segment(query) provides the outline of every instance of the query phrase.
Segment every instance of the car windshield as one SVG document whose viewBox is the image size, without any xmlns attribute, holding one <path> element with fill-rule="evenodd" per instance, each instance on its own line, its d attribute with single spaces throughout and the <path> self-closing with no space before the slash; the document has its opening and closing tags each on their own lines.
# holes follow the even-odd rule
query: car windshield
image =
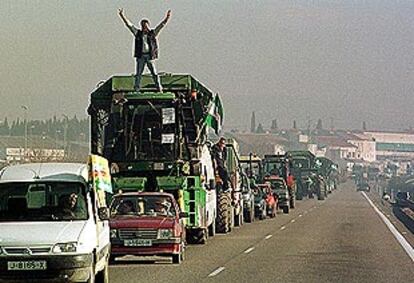
<svg viewBox="0 0 414 283">
<path fill-rule="evenodd" d="M 25 183 L 6 183 L 0 184 L 0 221 L 60 221 L 85 220 L 88 218 L 85 188 L 84 184 L 73 182 L 34 182 Z"/>
<path fill-rule="evenodd" d="M 170 197 L 166 196 L 125 196 L 115 197 L 112 203 L 111 208 L 111 217 L 118 216 L 175 216 L 176 212 L 172 201 Z"/>
</svg>

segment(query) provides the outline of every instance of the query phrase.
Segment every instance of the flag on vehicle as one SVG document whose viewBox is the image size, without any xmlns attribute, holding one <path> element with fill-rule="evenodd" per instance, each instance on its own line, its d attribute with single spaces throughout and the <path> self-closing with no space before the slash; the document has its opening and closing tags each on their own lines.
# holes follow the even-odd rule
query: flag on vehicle
<svg viewBox="0 0 414 283">
<path fill-rule="evenodd" d="M 102 191 L 112 193 L 112 188 L 110 172 L 108 164 L 108 161 L 104 158 L 100 156 L 91 154 L 89 157 L 89 172 L 90 176 L 89 177 L 93 187 L 97 191 Z"/>
<path fill-rule="evenodd" d="M 205 119 L 205 124 L 210 127 L 214 129 L 214 130 L 217 135 L 220 131 L 222 127 L 223 118 L 224 116 L 224 112 L 222 104 L 220 98 L 218 94 L 216 94 L 211 103 L 209 110 Z"/>
</svg>

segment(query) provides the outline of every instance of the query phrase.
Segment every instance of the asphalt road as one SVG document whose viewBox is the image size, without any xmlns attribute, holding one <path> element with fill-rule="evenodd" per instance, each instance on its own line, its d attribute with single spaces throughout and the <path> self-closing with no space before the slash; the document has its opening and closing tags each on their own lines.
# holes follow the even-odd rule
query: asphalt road
<svg viewBox="0 0 414 283">
<path fill-rule="evenodd" d="M 414 282 L 414 263 L 378 215 L 360 192 L 356 192 L 351 183 L 347 183 L 331 195 L 326 201 L 308 200 L 298 202 L 297 208 L 287 215 L 278 214 L 276 218 L 247 224 L 228 235 L 219 235 L 210 239 L 206 245 L 187 247 L 185 261 L 180 265 L 173 265 L 168 259 L 150 260 L 143 258 L 126 257 L 110 267 L 110 282 L 282 282 Z"/>
</svg>

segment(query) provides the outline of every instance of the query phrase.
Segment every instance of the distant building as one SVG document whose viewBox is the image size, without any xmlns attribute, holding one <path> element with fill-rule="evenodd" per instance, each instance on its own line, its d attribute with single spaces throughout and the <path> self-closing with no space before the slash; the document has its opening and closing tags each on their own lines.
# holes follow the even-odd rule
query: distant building
<svg viewBox="0 0 414 283">
<path fill-rule="evenodd" d="M 364 131 L 363 135 L 371 138 L 375 142 L 376 150 L 376 159 L 380 160 L 409 161 L 414 159 L 414 134 L 405 132 L 397 132 L 375 131 Z"/>
<path fill-rule="evenodd" d="M 368 162 L 373 162 L 377 160 L 376 155 L 377 157 L 376 148 L 376 142 L 368 135 L 357 133 L 346 133 L 343 137 L 347 142 L 356 146 L 355 157 L 355 159 Z"/>
<path fill-rule="evenodd" d="M 318 145 L 319 148 L 326 148 L 325 152 L 325 156 L 331 159 L 336 162 L 347 159 L 356 159 L 356 154 L 357 148 L 354 144 L 347 142 L 344 138 L 336 136 L 330 135 L 332 136 L 316 136 L 312 137 L 314 143 Z"/>
<path fill-rule="evenodd" d="M 266 133 L 259 134 L 245 133 L 233 133 L 233 137 L 237 140 L 240 146 L 240 150 L 242 155 L 248 155 L 249 153 L 253 153 L 259 156 L 263 156 L 266 154 L 281 154 L 285 153 L 288 142 L 285 138 L 278 136 L 274 134 Z"/>
</svg>

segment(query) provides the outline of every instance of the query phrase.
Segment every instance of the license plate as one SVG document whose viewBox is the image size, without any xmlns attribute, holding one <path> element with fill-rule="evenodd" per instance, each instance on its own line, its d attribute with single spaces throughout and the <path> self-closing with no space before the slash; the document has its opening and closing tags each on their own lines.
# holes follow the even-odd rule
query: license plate
<svg viewBox="0 0 414 283">
<path fill-rule="evenodd" d="M 46 270 L 47 268 L 47 266 L 46 261 L 9 261 L 8 264 L 8 270 Z"/>
<path fill-rule="evenodd" d="M 124 245 L 127 246 L 152 246 L 152 241 L 147 239 L 131 239 L 129 240 L 124 240 Z"/>
</svg>

